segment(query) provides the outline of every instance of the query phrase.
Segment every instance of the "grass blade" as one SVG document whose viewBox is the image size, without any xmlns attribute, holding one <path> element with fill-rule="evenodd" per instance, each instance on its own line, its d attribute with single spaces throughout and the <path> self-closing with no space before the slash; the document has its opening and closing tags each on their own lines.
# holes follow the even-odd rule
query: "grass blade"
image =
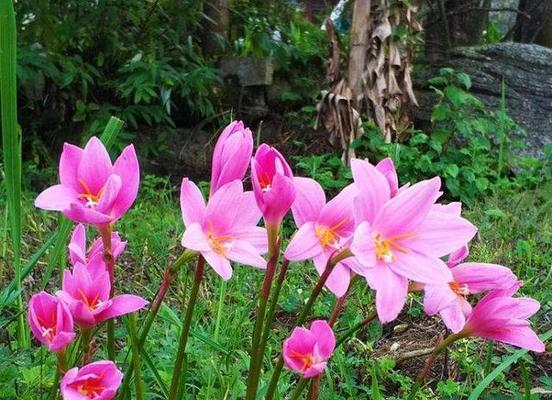
<svg viewBox="0 0 552 400">
<path fill-rule="evenodd" d="M 30 343 L 23 313 L 23 306 L 21 294 L 21 238 L 22 234 L 21 201 L 21 134 L 17 122 L 16 62 L 16 29 L 14 8 L 11 0 L 0 0 L 0 98 L 2 138 L 4 153 L 4 163 L 10 231 L 13 251 L 13 264 L 16 282 L 16 289 L 19 294 L 17 298 L 17 306 L 19 315 L 17 326 L 17 339 L 19 347 L 27 347 Z"/>
<path fill-rule="evenodd" d="M 519 349 L 509 356 L 502 361 L 495 369 L 482 380 L 472 392 L 467 400 L 477 400 L 487 387 L 507 368 L 514 363 L 521 357 L 529 351 L 525 349 Z M 539 337 L 544 342 L 545 342 L 552 337 L 552 329 Z"/>
</svg>

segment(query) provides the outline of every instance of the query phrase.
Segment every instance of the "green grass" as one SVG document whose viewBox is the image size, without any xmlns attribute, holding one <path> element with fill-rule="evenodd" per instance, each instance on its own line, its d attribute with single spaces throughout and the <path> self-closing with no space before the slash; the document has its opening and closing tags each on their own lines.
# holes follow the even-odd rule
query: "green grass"
<svg viewBox="0 0 552 400">
<path fill-rule="evenodd" d="M 247 372 L 256 293 L 263 276 L 262 271 L 243 266 L 234 266 L 234 277 L 227 283 L 221 303 L 221 279 L 207 267 L 205 279 L 201 286 L 188 345 L 184 392 L 184 399 L 240 399 L 245 395 L 245 377 Z M 536 190 L 523 193 L 509 192 L 498 193 L 464 213 L 480 228 L 478 238 L 471 247 L 471 260 L 502 263 L 512 268 L 525 283 L 522 293 L 542 301 L 542 309 L 534 319 L 536 330 L 541 334 L 551 327 L 552 294 L 550 290 L 552 257 L 552 213 L 545 194 Z M 381 349 L 384 343 L 399 342 L 406 352 L 409 335 L 419 341 L 428 325 L 439 321 L 421 317 L 421 298 L 412 295 L 407 309 L 396 323 L 409 325 L 404 334 L 395 333 L 392 325 L 381 327 L 376 322 L 361 331 L 333 356 L 322 384 L 322 399 L 379 398 L 400 399 L 407 395 L 417 370 L 423 366 L 424 358 L 415 359 L 404 365 L 382 356 Z M 130 243 L 118 266 L 118 290 L 137 293 L 151 300 L 167 263 L 180 253 L 180 240 L 183 229 L 176 193 L 177 186 L 162 178 L 145 176 L 138 200 L 128 215 L 118 225 L 118 229 Z M 169 384 L 181 325 L 181 300 L 190 288 L 194 265 L 188 265 L 171 288 L 166 305 L 162 308 L 145 346 L 146 356 L 142 359 L 145 399 L 162 399 Z M 437 385 L 431 384 L 420 392 L 419 399 L 466 399 L 479 382 L 513 353 L 514 349 L 496 343 L 488 365 L 484 365 L 488 348 L 484 341 L 463 341 L 454 346 L 449 356 L 455 375 Z M 33 399 L 42 390 L 46 393 L 54 378 L 53 360 L 47 352 L 36 347 L 30 350 L 12 352 L 3 341 L 0 345 L 0 394 L 8 390 L 8 382 L 18 381 L 18 399 Z M 260 392 L 265 391 L 268 378 L 266 370 L 273 366 L 281 348 L 281 341 L 291 332 L 293 321 L 316 281 L 317 275 L 310 263 L 295 263 L 290 266 L 288 278 L 283 286 L 275 333 L 269 341 L 265 358 L 265 371 L 261 379 Z M 58 225 L 53 214 L 34 210 L 31 206 L 32 194 L 26 192 L 23 257 L 24 263 Z M 354 325 L 370 312 L 372 293 L 360 279 L 337 325 L 338 334 Z M 505 398 L 524 398 L 525 389 L 519 365 L 515 363 L 497 374 L 487 389 L 487 396 L 501 395 Z M 526 353 L 521 358 L 530 371 L 530 385 L 545 387 L 546 377 L 538 365 L 543 360 Z M 119 320 L 116 332 L 117 343 L 124 348 L 117 352 L 118 365 L 123 368 L 128 349 L 126 326 Z M 333 296 L 325 291 L 314 308 L 313 318 L 327 318 L 333 306 Z M 39 262 L 24 287 L 25 300 L 34 292 L 47 266 Z M 280 382 L 280 393 L 292 391 L 297 377 L 285 371 Z M 58 270 L 48 282 L 48 291 L 59 286 Z M 14 334 L 13 323 L 7 327 L 8 336 Z M 138 330 L 145 313 L 140 313 L 137 322 Z M 430 343 L 434 330 L 427 333 L 426 341 Z M 100 350 L 95 359 L 104 355 Z M 376 370 L 378 379 L 371 378 Z"/>
</svg>

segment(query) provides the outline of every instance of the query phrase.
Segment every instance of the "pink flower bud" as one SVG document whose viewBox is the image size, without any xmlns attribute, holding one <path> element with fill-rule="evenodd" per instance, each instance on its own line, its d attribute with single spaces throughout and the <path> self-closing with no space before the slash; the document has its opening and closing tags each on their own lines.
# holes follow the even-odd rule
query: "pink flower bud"
<svg viewBox="0 0 552 400">
<path fill-rule="evenodd" d="M 88 364 L 79 369 L 76 367 L 67 371 L 62 380 L 60 387 L 62 396 L 64 400 L 86 399 L 103 400 L 110 400 L 114 398 L 119 387 L 122 381 L 123 375 L 112 361 L 103 360 Z"/>
</svg>

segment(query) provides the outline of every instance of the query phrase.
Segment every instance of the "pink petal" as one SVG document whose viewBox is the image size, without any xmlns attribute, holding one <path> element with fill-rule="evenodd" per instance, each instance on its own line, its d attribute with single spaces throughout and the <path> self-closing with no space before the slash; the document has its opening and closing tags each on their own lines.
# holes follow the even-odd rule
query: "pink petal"
<svg viewBox="0 0 552 400">
<path fill-rule="evenodd" d="M 183 178 L 181 186 L 180 199 L 180 203 L 184 224 L 188 226 L 195 223 L 203 224 L 206 208 L 205 202 L 202 194 L 199 188 L 191 181 L 187 178 Z"/>
<path fill-rule="evenodd" d="M 104 187 L 104 191 L 100 197 L 98 203 L 96 207 L 96 211 L 105 214 L 112 215 L 115 219 L 120 215 L 115 212 L 113 208 L 116 201 L 118 201 L 118 196 L 120 192 L 127 189 L 122 189 L 122 182 L 120 177 L 114 174 L 109 177 Z"/>
<path fill-rule="evenodd" d="M 284 257 L 291 261 L 299 261 L 309 259 L 321 253 L 323 250 L 319 240 L 316 236 L 315 232 L 314 223 L 308 222 L 300 227 L 298 231 L 294 235 L 288 245 L 284 254 Z"/>
<path fill-rule="evenodd" d="M 111 174 L 113 169 L 109 155 L 105 147 L 98 138 L 92 136 L 86 145 L 83 151 L 81 161 L 79 165 L 78 174 L 79 178 L 85 183 L 93 194 L 97 194 L 102 188 Z"/>
<path fill-rule="evenodd" d="M 117 197 L 116 201 L 113 206 L 113 214 L 117 219 L 126 213 L 135 201 L 138 191 L 140 179 L 140 171 L 138 159 L 133 145 L 128 145 L 122 152 L 115 162 L 113 168 L 113 173 L 119 176 L 122 182 L 122 189 Z"/>
<path fill-rule="evenodd" d="M 405 304 L 408 291 L 408 280 L 401 276 L 396 274 L 386 266 L 377 265 L 377 267 L 367 269 L 365 276 L 370 286 L 376 290 L 376 307 L 379 319 L 381 323 L 385 323 L 390 322 L 397 318 Z"/>
<path fill-rule="evenodd" d="M 349 185 L 340 192 L 337 196 L 332 199 L 322 208 L 318 223 L 332 229 L 342 237 L 348 236 L 352 235 L 355 225 L 355 221 L 353 213 L 353 200 L 357 193 L 355 185 Z"/>
<path fill-rule="evenodd" d="M 523 324 L 517 327 L 510 326 L 509 329 L 500 330 L 500 329 L 488 335 L 487 338 L 496 340 L 508 344 L 527 349 L 528 350 L 541 353 L 545 351 L 545 345 L 527 323 L 527 325 Z"/>
<path fill-rule="evenodd" d="M 494 289 L 506 289 L 510 287 L 518 280 L 510 269 L 496 264 L 476 263 L 463 263 L 451 269 L 455 281 L 462 284 L 466 284 L 470 294 L 475 294 Z"/>
<path fill-rule="evenodd" d="M 430 180 L 422 181 L 403 191 L 383 205 L 376 217 L 372 228 L 388 237 L 396 235 L 414 233 L 418 232 L 418 227 L 426 217 L 435 201 L 440 195 L 440 179 L 436 177 Z"/>
<path fill-rule="evenodd" d="M 59 165 L 59 173 L 60 183 L 65 186 L 69 187 L 78 192 L 82 189 L 80 182 L 78 180 L 78 169 L 82 156 L 83 150 L 80 148 L 71 144 L 64 143 Z"/>
<path fill-rule="evenodd" d="M 424 285 L 424 308 L 425 312 L 429 315 L 434 315 L 443 309 L 448 307 L 455 303 L 458 297 L 458 296 L 450 287 L 448 283 L 443 284 L 428 284 Z"/>
<path fill-rule="evenodd" d="M 267 232 L 264 227 L 253 226 L 253 227 L 244 228 L 233 232 L 233 237 L 237 239 L 247 241 L 256 249 L 259 254 L 265 254 L 268 250 L 268 241 Z"/>
<path fill-rule="evenodd" d="M 141 309 L 147 305 L 148 301 L 138 296 L 127 294 L 116 296 L 111 299 L 111 306 L 96 316 L 97 323 L 99 323 L 109 319 L 118 317 Z"/>
<path fill-rule="evenodd" d="M 327 365 L 326 361 L 315 364 L 313 364 L 310 368 L 306 369 L 302 376 L 305 378 L 311 378 L 319 375 L 323 372 Z"/>
<path fill-rule="evenodd" d="M 201 253 L 207 262 L 224 281 L 229 280 L 231 277 L 233 272 L 229 261 L 226 257 L 212 251 L 208 251 Z"/>
<path fill-rule="evenodd" d="M 450 254 L 446 262 L 447 266 L 451 268 L 457 265 L 467 258 L 469 254 L 469 249 L 468 245 L 465 245 Z"/>
<path fill-rule="evenodd" d="M 265 269 L 267 263 L 265 259 L 261 257 L 256 249 L 249 243 L 245 241 L 241 240 L 234 240 L 226 253 L 227 258 L 235 262 L 263 269 Z"/>
<path fill-rule="evenodd" d="M 264 205 L 263 216 L 267 224 L 278 226 L 293 204 L 295 199 L 295 187 L 292 178 L 280 174 L 276 174 L 273 179 L 271 189 L 263 193 Z"/>
<path fill-rule="evenodd" d="M 442 319 L 444 323 L 453 333 L 457 333 L 461 331 L 465 325 L 466 319 L 461 307 L 457 302 L 456 302 L 441 310 L 440 313 Z"/>
<path fill-rule="evenodd" d="M 243 193 L 239 202 L 233 206 L 237 208 L 234 221 L 232 225 L 233 230 L 238 230 L 242 228 L 249 228 L 257 225 L 261 218 L 262 214 L 257 205 L 255 198 L 254 193 L 250 191 Z"/>
<path fill-rule="evenodd" d="M 209 200 L 206 211 L 205 218 L 205 223 L 209 223 L 213 227 L 215 235 L 224 235 L 229 234 L 232 230 L 234 221 L 235 221 L 238 209 L 237 204 L 240 204 L 243 198 L 243 186 L 241 181 L 233 181 L 218 189 Z"/>
<path fill-rule="evenodd" d="M 438 284 L 451 282 L 453 279 L 451 271 L 441 259 L 435 257 L 431 257 L 412 251 L 405 253 L 394 252 L 395 258 L 393 262 L 387 264 L 395 273 L 417 282 L 429 284 L 434 283 Z"/>
<path fill-rule="evenodd" d="M 477 228 L 467 220 L 452 214 L 435 212 L 431 211 L 423 221 L 416 229 L 416 236 L 404 240 L 403 245 L 428 255 L 439 257 L 445 256 L 467 244 L 477 232 Z"/>
<path fill-rule="evenodd" d="M 96 320 L 94 316 L 87 306 L 81 301 L 74 301 L 68 304 L 68 305 L 75 322 L 78 325 L 86 328 L 94 326 L 97 324 Z"/>
<path fill-rule="evenodd" d="M 390 188 L 386 178 L 380 171 L 366 160 L 351 159 L 351 167 L 354 180 L 358 192 L 358 196 L 354 203 L 355 207 L 355 217 L 358 222 L 365 221 L 373 223 L 378 212 L 382 207 L 391 197 Z"/>
<path fill-rule="evenodd" d="M 389 184 L 390 192 L 392 196 L 396 195 L 398 188 L 398 178 L 396 170 L 392 159 L 388 157 L 380 161 L 376 166 L 376 167 L 385 177 Z"/>
<path fill-rule="evenodd" d="M 53 352 L 57 352 L 67 347 L 74 339 L 77 333 L 73 332 L 58 332 L 51 344 L 49 346 L 49 350 Z"/>
<path fill-rule="evenodd" d="M 82 203 L 72 203 L 68 209 L 64 210 L 63 214 L 68 218 L 76 222 L 81 223 L 95 225 L 99 225 L 109 223 L 113 221 L 113 219 L 111 216 L 103 214 L 91 208 L 85 207 Z"/>
<path fill-rule="evenodd" d="M 310 329 L 311 333 L 316 337 L 316 343 L 319 354 L 323 359 L 328 359 L 333 352 L 336 344 L 334 332 L 327 322 L 323 320 L 316 320 L 311 324 Z"/>
<path fill-rule="evenodd" d="M 61 185 L 54 185 L 41 192 L 35 200 L 35 207 L 47 210 L 63 211 L 69 208 L 71 203 L 78 200 L 77 193 L 72 188 Z"/>
<path fill-rule="evenodd" d="M 207 251 L 211 251 L 211 246 L 202 228 L 199 223 L 193 223 L 187 227 L 183 235 L 181 243 L 183 247 L 193 250 L 202 252 Z"/>
<path fill-rule="evenodd" d="M 355 230 L 352 242 L 350 248 L 358 262 L 365 267 L 374 267 L 377 263 L 375 247 L 374 243 L 373 232 L 368 222 L 362 222 Z"/>
<path fill-rule="evenodd" d="M 71 237 L 70 244 L 68 245 L 70 261 L 74 264 L 78 261 L 85 263 L 86 261 L 86 233 L 85 228 L 83 224 L 78 224 L 73 231 Z"/>
<path fill-rule="evenodd" d="M 327 280 L 325 286 L 338 298 L 343 296 L 346 292 L 349 286 L 351 278 L 351 274 L 349 269 L 344 263 L 339 263 L 334 267 Z M 313 260 L 318 273 L 321 275 L 326 268 L 327 262 L 331 255 L 331 253 L 323 252 L 314 257 Z"/>
<path fill-rule="evenodd" d="M 325 195 L 321 185 L 312 178 L 296 177 L 293 180 L 295 185 L 296 195 L 292 208 L 292 213 L 296 224 L 298 228 L 307 222 L 312 222 L 317 220 L 323 207 L 326 203 Z"/>
<path fill-rule="evenodd" d="M 462 203 L 460 202 L 450 202 L 452 203 L 444 204 L 434 204 L 431 209 L 431 211 L 446 213 L 457 216 L 461 216 L 462 207 Z"/>
</svg>

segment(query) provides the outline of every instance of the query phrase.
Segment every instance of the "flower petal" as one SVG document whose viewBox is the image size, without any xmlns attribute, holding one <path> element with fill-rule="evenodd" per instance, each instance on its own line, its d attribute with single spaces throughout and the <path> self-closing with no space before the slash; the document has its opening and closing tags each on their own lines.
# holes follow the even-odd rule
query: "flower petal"
<svg viewBox="0 0 552 400">
<path fill-rule="evenodd" d="M 109 223 L 113 221 L 113 219 L 111 216 L 103 214 L 91 208 L 86 208 L 83 204 L 79 202 L 80 203 L 72 203 L 68 209 L 64 210 L 63 214 L 68 218 L 76 222 L 81 223 L 95 225 L 99 225 Z"/>
<path fill-rule="evenodd" d="M 227 257 L 231 260 L 242 264 L 251 266 L 263 269 L 265 269 L 267 263 L 265 259 L 260 256 L 256 248 L 252 245 L 246 241 L 240 240 L 235 240 L 230 247 L 226 252 Z"/>
<path fill-rule="evenodd" d="M 461 331 L 464 326 L 466 321 L 466 317 L 463 312 L 461 307 L 457 301 L 443 309 L 439 312 L 444 323 L 453 333 L 457 333 Z"/>
<path fill-rule="evenodd" d="M 386 266 L 379 264 L 376 267 L 367 269 L 364 275 L 372 289 L 376 290 L 376 309 L 381 323 L 385 323 L 393 321 L 398 316 L 405 304 L 408 291 L 408 279 L 396 274 Z"/>
<path fill-rule="evenodd" d="M 435 257 L 431 257 L 412 251 L 405 253 L 394 252 L 395 258 L 391 263 L 387 264 L 394 272 L 416 282 L 429 284 L 434 283 L 438 284 L 451 282 L 453 279 L 451 271 L 441 259 Z"/>
<path fill-rule="evenodd" d="M 195 223 L 203 224 L 206 208 L 205 202 L 202 194 L 199 188 L 191 181 L 187 178 L 183 178 L 181 186 L 180 199 L 180 205 L 184 223 L 187 227 L 192 224 Z"/>
<path fill-rule="evenodd" d="M 373 267 L 377 264 L 377 260 L 372 229 L 371 228 L 368 222 L 362 222 L 355 230 L 352 242 L 350 248 L 358 262 L 362 264 L 365 267 Z"/>
<path fill-rule="evenodd" d="M 443 309 L 448 307 L 455 303 L 458 297 L 458 296 L 451 288 L 448 283 L 443 284 L 428 284 L 424 285 L 424 310 L 429 315 L 434 315 Z"/>
<path fill-rule="evenodd" d="M 114 174 L 108 178 L 95 210 L 103 214 L 112 215 L 115 219 L 119 215 L 114 211 L 113 207 L 118 198 L 118 196 L 121 191 L 122 185 L 122 181 L 120 177 Z M 127 189 L 123 189 L 123 191 Z"/>
<path fill-rule="evenodd" d="M 317 220 L 323 207 L 326 203 L 324 191 L 319 183 L 312 178 L 296 177 L 293 180 L 296 193 L 295 200 L 292 206 L 292 213 L 296 224 L 298 228 L 307 222 L 312 222 Z"/>
<path fill-rule="evenodd" d="M 198 223 L 193 223 L 187 227 L 183 235 L 181 243 L 183 247 L 193 250 L 202 252 L 207 251 L 211 251 L 211 247 L 209 242 L 200 224 Z"/>
<path fill-rule="evenodd" d="M 379 162 L 376 167 L 385 177 L 388 182 L 390 189 L 391 196 L 397 195 L 398 187 L 398 178 L 396 170 L 392 159 L 388 157 Z"/>
<path fill-rule="evenodd" d="M 518 280 L 510 269 L 500 265 L 483 263 L 463 263 L 451 269 L 455 281 L 462 284 L 466 284 L 470 294 L 476 294 L 484 291 L 496 289 L 506 289 L 510 287 Z"/>
<path fill-rule="evenodd" d="M 71 203 L 78 200 L 77 193 L 72 188 L 61 185 L 54 185 L 41 192 L 35 200 L 35 207 L 47 210 L 63 211 L 69 208 Z"/>
<path fill-rule="evenodd" d="M 336 344 L 334 332 L 327 322 L 323 320 L 317 320 L 312 322 L 310 329 L 311 333 L 316 337 L 316 343 L 319 354 L 322 358 L 327 359 L 330 357 L 334 350 Z"/>
<path fill-rule="evenodd" d="M 390 188 L 386 178 L 378 169 L 366 160 L 351 159 L 351 167 L 354 180 L 358 193 L 357 199 L 354 201 L 355 209 L 355 218 L 357 222 L 366 221 L 372 224 L 378 212 L 386 202 L 390 199 L 391 195 Z"/>
<path fill-rule="evenodd" d="M 113 173 L 119 176 L 122 182 L 122 189 L 119 193 L 115 202 L 113 205 L 113 214 L 117 220 L 126 213 L 135 201 L 138 191 L 140 180 L 140 168 L 135 149 L 133 145 L 126 146 L 120 155 L 116 160 L 113 167 Z"/>
<path fill-rule="evenodd" d="M 321 244 L 315 233 L 314 223 L 308 222 L 301 226 L 297 232 L 295 233 L 287 247 L 285 252 L 284 257 L 291 261 L 297 261 L 306 260 L 312 258 L 323 251 Z"/>
<path fill-rule="evenodd" d="M 230 279 L 232 275 L 232 270 L 230 262 L 227 258 L 217 253 L 210 251 L 206 252 L 201 253 L 207 262 L 215 271 L 225 281 Z"/>
<path fill-rule="evenodd" d="M 113 169 L 109 155 L 105 147 L 97 137 L 92 137 L 88 142 L 84 148 L 78 170 L 79 179 L 83 181 L 93 194 L 99 193 L 112 173 Z"/>
<path fill-rule="evenodd" d="M 236 218 L 238 210 L 237 204 L 241 203 L 243 196 L 243 186 L 241 181 L 236 180 L 225 185 L 218 189 L 209 200 L 206 210 L 205 221 L 212 225 L 215 235 L 226 235 L 232 232 L 233 224 Z"/>
<path fill-rule="evenodd" d="M 121 316 L 141 309 L 147 305 L 148 301 L 136 295 L 125 294 L 123 295 L 116 296 L 111 299 L 111 305 L 101 313 L 96 315 L 96 319 L 97 323 L 103 322 L 103 321 Z"/>
<path fill-rule="evenodd" d="M 82 157 L 83 151 L 81 148 L 68 143 L 64 143 L 59 165 L 59 173 L 60 183 L 65 186 L 69 187 L 78 192 L 82 189 L 81 185 L 78 180 L 78 169 Z"/>
</svg>

